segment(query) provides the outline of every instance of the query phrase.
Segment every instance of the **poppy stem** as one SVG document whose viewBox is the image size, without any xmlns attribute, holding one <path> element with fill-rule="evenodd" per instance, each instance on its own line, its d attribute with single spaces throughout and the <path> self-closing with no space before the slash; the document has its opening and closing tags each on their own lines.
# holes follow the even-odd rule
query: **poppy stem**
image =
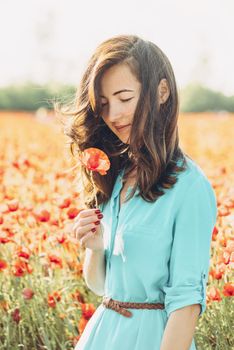
<svg viewBox="0 0 234 350">
<path fill-rule="evenodd" d="M 93 178 L 93 173 L 91 170 L 91 179 L 94 192 L 95 202 L 95 207 L 97 208 L 98 207 L 98 203 L 96 194 L 95 189 L 95 184 Z"/>
</svg>

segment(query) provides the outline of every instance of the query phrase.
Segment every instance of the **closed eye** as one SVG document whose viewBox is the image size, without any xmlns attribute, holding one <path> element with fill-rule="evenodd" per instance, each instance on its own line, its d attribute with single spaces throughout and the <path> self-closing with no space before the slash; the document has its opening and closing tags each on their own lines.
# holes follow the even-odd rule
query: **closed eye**
<svg viewBox="0 0 234 350">
<path fill-rule="evenodd" d="M 126 99 L 120 99 L 120 101 L 125 103 L 126 102 L 131 101 L 129 100 L 133 99 L 133 97 Z M 106 102 L 107 103 L 102 103 L 101 106 L 102 107 L 106 106 L 108 103 Z"/>
<path fill-rule="evenodd" d="M 126 102 L 131 100 L 132 99 L 133 99 L 133 97 L 131 98 L 125 99 L 121 99 L 122 102 Z"/>
</svg>

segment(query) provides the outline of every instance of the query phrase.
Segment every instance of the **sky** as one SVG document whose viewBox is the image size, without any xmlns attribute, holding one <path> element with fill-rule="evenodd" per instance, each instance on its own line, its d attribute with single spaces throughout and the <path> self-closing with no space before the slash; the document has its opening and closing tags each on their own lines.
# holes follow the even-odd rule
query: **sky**
<svg viewBox="0 0 234 350">
<path fill-rule="evenodd" d="M 74 0 L 0 0 L 0 87 L 9 84 L 19 84 L 26 81 L 32 81 L 42 84 L 49 82 L 58 82 L 64 84 L 78 84 L 90 56 L 98 44 L 110 37 L 121 34 L 135 34 L 158 45 L 167 55 L 173 66 L 177 82 L 181 89 L 191 82 L 199 82 L 213 89 L 218 90 L 228 95 L 234 95 L 234 76 L 233 72 L 234 58 L 234 0 L 228 0 L 186 0 L 114 0 L 82 1 Z"/>
</svg>

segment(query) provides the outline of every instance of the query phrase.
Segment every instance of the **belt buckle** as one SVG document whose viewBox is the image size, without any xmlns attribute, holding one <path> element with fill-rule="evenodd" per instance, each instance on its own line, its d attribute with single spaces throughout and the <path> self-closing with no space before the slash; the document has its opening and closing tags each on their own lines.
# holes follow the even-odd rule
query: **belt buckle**
<svg viewBox="0 0 234 350">
<path fill-rule="evenodd" d="M 108 308 L 108 307 L 113 310 L 117 312 L 126 317 L 132 317 L 132 312 L 121 306 L 114 300 L 111 297 L 103 296 L 103 301 L 102 301 L 104 305 Z"/>
<path fill-rule="evenodd" d="M 105 296 L 103 296 L 103 301 L 104 305 L 109 306 L 111 299 L 111 297 Z"/>
</svg>

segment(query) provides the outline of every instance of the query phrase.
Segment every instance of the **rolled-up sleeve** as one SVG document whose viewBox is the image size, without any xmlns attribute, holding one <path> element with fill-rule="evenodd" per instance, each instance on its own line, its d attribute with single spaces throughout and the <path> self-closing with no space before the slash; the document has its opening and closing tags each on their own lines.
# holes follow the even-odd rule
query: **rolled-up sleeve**
<svg viewBox="0 0 234 350">
<path fill-rule="evenodd" d="M 216 222 L 217 214 L 217 210 L 216 197 L 213 189 L 208 179 L 202 176 L 198 176 L 185 192 L 182 197 L 175 218 L 173 226 L 173 238 L 169 263 L 169 276 L 167 285 L 164 287 L 165 299 L 165 308 L 168 317 L 174 310 L 193 304 L 200 304 L 201 308 L 199 316 L 206 310 L 206 286 L 208 278 L 210 260 L 212 232 Z"/>
</svg>

